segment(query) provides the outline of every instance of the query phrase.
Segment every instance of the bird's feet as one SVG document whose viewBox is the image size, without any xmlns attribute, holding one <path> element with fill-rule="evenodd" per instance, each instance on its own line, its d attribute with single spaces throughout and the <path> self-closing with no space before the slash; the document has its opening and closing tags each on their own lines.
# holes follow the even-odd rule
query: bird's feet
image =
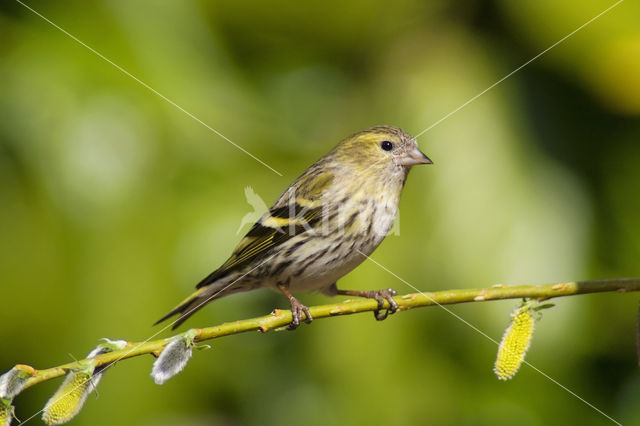
<svg viewBox="0 0 640 426">
<path fill-rule="evenodd" d="M 310 312 L 308 307 L 299 302 L 294 296 L 290 298 L 292 317 L 292 321 L 287 329 L 294 330 L 300 325 L 302 318 L 303 313 L 305 317 L 304 321 L 309 324 L 314 320 Z"/>
<path fill-rule="evenodd" d="M 388 289 L 384 289 L 373 291 L 367 292 L 371 295 L 366 296 L 366 297 L 375 299 L 378 303 L 378 309 L 374 313 L 376 320 L 381 321 L 387 318 L 387 316 L 394 313 L 398 310 L 398 306 L 393 297 L 397 295 L 396 291 L 390 288 Z M 385 299 L 389 303 L 389 307 L 383 314 L 381 311 L 384 305 Z"/>
<path fill-rule="evenodd" d="M 395 313 L 398 309 L 398 306 L 393 297 L 397 295 L 397 292 L 391 288 L 372 291 L 363 291 L 341 290 L 336 288 L 336 294 L 352 296 L 356 296 L 374 299 L 378 302 L 378 309 L 374 311 L 375 320 L 381 321 L 387 318 L 391 314 Z M 389 304 L 389 308 L 383 313 L 381 312 L 384 306 L 385 299 Z"/>
<path fill-rule="evenodd" d="M 289 300 L 291 305 L 292 321 L 287 329 L 291 330 L 295 330 L 300 325 L 302 318 L 303 313 L 305 317 L 304 321 L 308 324 L 312 322 L 313 318 L 310 312 L 308 307 L 304 305 L 295 298 L 289 291 L 286 284 L 278 284 L 277 288 L 278 287 L 282 292 Z"/>
</svg>

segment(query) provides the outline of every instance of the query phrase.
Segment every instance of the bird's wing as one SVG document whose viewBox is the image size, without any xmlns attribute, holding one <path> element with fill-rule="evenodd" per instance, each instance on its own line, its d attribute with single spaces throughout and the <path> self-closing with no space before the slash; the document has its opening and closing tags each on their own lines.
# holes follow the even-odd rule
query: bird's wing
<svg viewBox="0 0 640 426">
<path fill-rule="evenodd" d="M 303 175 L 291 186 L 294 187 L 305 178 L 306 191 L 289 202 L 290 198 L 286 196 L 290 191 L 285 192 L 269 211 L 251 228 L 235 249 L 230 257 L 221 267 L 205 278 L 198 284 L 197 289 L 212 283 L 234 271 L 240 270 L 249 265 L 266 258 L 272 253 L 273 249 L 297 235 L 314 230 L 322 220 L 323 207 L 318 200 L 333 182 L 333 177 L 328 177 L 321 174 L 309 177 Z M 309 186 L 314 191 L 308 191 Z"/>
</svg>

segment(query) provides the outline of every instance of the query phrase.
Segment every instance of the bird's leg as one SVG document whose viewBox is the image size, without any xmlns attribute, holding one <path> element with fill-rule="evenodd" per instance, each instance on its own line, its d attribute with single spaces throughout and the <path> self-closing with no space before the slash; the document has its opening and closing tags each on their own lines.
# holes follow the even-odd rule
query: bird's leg
<svg viewBox="0 0 640 426">
<path fill-rule="evenodd" d="M 378 309 L 374 313 L 376 320 L 381 321 L 387 318 L 388 315 L 394 313 L 398 310 L 398 306 L 393 297 L 397 295 L 396 291 L 392 289 L 384 289 L 372 291 L 341 290 L 337 288 L 335 283 L 330 290 L 331 293 L 337 295 L 342 295 L 363 297 L 367 298 L 374 299 L 378 302 Z M 385 300 L 388 301 L 390 307 L 383 313 L 379 312 L 382 310 Z"/>
<path fill-rule="evenodd" d="M 289 330 L 295 330 L 300 324 L 302 317 L 303 312 L 305 316 L 305 322 L 309 324 L 313 321 L 313 317 L 312 317 L 308 307 L 304 305 L 293 296 L 289 291 L 287 285 L 283 284 L 278 284 L 277 286 L 282 293 L 289 299 L 291 306 L 292 317 L 292 321 L 289 326 Z"/>
</svg>

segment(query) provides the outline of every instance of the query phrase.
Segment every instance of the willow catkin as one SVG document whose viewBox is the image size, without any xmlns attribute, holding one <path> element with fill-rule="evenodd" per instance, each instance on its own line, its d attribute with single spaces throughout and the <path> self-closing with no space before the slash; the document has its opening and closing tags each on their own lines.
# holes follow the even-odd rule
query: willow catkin
<svg viewBox="0 0 640 426">
<path fill-rule="evenodd" d="M 49 400 L 45 406 L 42 418 L 45 423 L 49 425 L 56 425 L 63 424 L 71 420 L 79 412 L 87 398 L 94 388 L 91 374 L 85 371 L 69 372 L 63 383 L 53 396 Z"/>
<path fill-rule="evenodd" d="M 27 380 L 35 374 L 35 370 L 31 367 L 26 365 L 16 365 L 10 370 L 0 376 L 0 399 L 11 400 L 21 392 L 26 384 Z"/>
<path fill-rule="evenodd" d="M 183 370 L 192 355 L 192 350 L 193 342 L 188 340 L 183 336 L 178 336 L 165 346 L 160 355 L 153 364 L 151 375 L 157 385 L 161 385 L 174 376 Z"/>
<path fill-rule="evenodd" d="M 83 406 L 89 394 L 95 390 L 102 377 L 103 373 L 109 367 L 101 366 L 96 368 L 96 362 L 90 361 L 80 369 L 67 373 L 66 377 L 61 386 L 49 400 L 44 408 L 42 418 L 44 422 L 50 425 L 55 425 L 64 424 L 76 416 Z M 121 350 L 126 346 L 127 342 L 123 340 L 115 340 L 103 339 L 104 342 L 99 345 L 88 354 L 87 359 L 117 350 Z"/>
<path fill-rule="evenodd" d="M 0 399 L 0 426 L 10 426 L 11 423 L 14 416 L 14 408 L 11 404 L 9 400 L 4 399 Z"/>
<path fill-rule="evenodd" d="M 7 399 L 11 399 L 17 395 L 24 387 L 29 376 L 26 375 L 23 371 L 13 368 L 1 376 L 0 377 L 0 398 Z"/>
<path fill-rule="evenodd" d="M 511 316 L 511 323 L 505 332 L 499 346 L 494 371 L 498 378 L 502 380 L 507 380 L 512 378 L 517 372 L 524 360 L 524 358 L 529 347 L 534 329 L 535 319 L 531 308 L 529 304 L 524 304 L 513 312 Z"/>
</svg>

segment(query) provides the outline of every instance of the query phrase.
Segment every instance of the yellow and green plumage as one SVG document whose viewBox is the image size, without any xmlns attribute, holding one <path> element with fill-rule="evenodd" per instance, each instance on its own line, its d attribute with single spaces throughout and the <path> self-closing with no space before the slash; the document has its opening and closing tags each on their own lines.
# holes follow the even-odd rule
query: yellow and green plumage
<svg viewBox="0 0 640 426">
<path fill-rule="evenodd" d="M 292 183 L 240 242 L 226 262 L 197 285 L 197 290 L 158 322 L 180 314 L 174 325 L 174 329 L 196 311 L 210 301 L 227 295 L 259 288 L 279 288 L 290 298 L 294 312 L 294 326 L 300 321 L 301 308 L 310 321 L 309 311 L 289 293 L 316 290 L 329 294 L 356 294 L 379 299 L 380 295 L 375 292 L 344 292 L 335 288 L 336 281 L 359 265 L 382 241 L 390 229 L 396 217 L 400 195 L 411 166 L 432 163 L 418 148 L 415 139 L 399 128 L 390 126 L 377 126 L 350 136 L 311 166 Z"/>
</svg>

